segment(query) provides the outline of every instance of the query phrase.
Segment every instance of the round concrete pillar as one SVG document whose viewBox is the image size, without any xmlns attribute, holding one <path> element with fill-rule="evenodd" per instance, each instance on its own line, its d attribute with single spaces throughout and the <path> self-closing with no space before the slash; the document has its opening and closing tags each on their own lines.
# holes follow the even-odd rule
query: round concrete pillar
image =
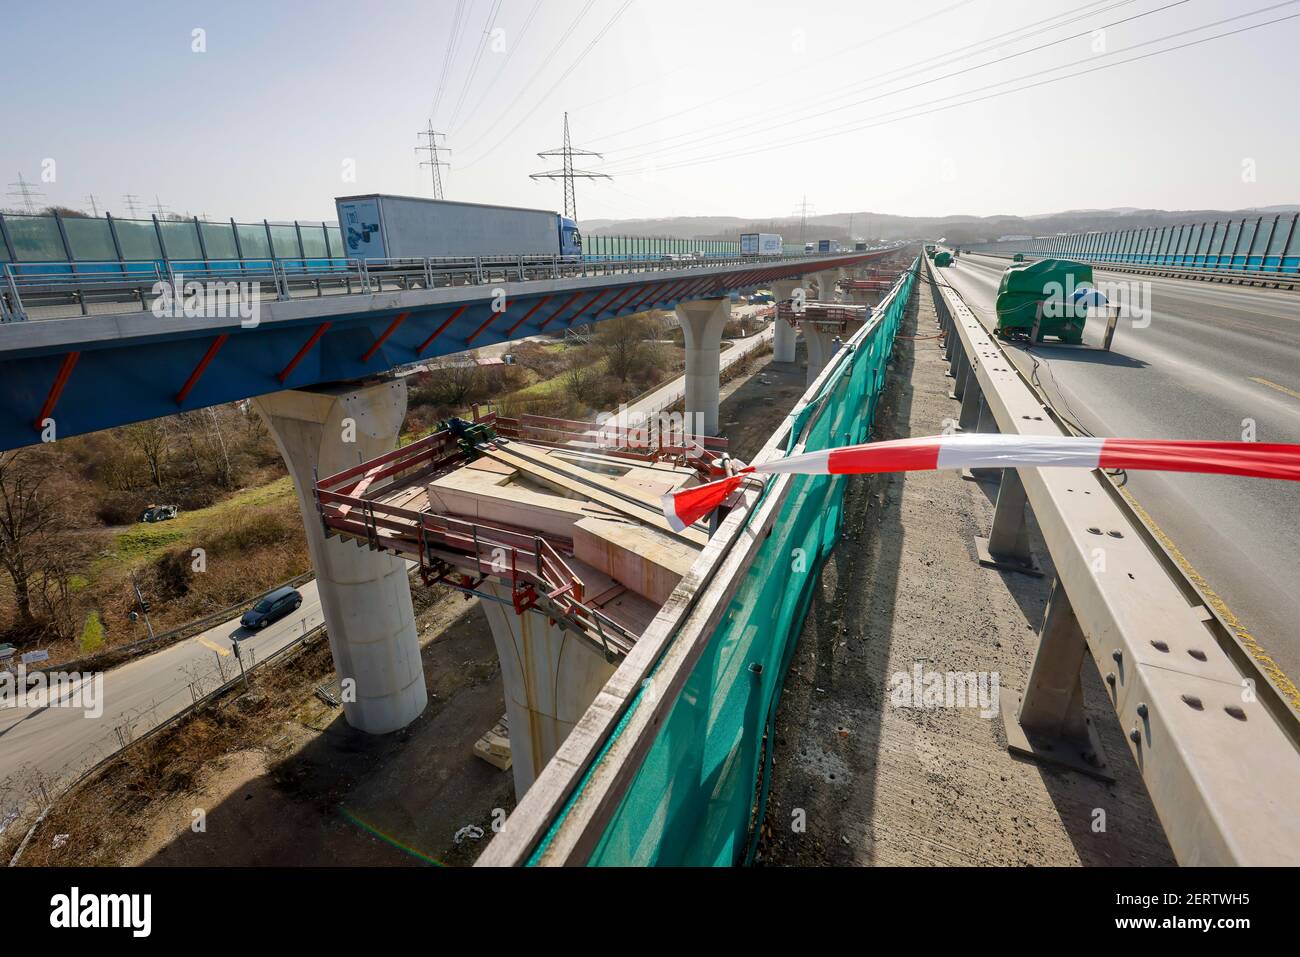
<svg viewBox="0 0 1300 957">
<path fill-rule="evenodd" d="M 776 318 L 774 322 L 774 362 L 794 363 L 796 355 L 796 328 L 784 319 Z M 795 291 L 802 288 L 802 280 L 780 280 L 772 284 L 773 295 L 777 303 L 787 303 L 795 297 Z"/>
<path fill-rule="evenodd" d="M 720 375 L 720 344 L 722 333 L 730 316 L 730 299 L 724 298 L 678 303 L 676 312 L 684 334 L 685 346 L 685 406 L 687 417 L 686 426 L 689 433 L 716 437 L 719 429 Z"/>
<path fill-rule="evenodd" d="M 355 700 L 343 700 L 344 715 L 351 726 L 378 735 L 399 729 L 418 717 L 428 703 L 405 560 L 337 538 L 326 539 L 317 514 L 312 490 L 316 477 L 332 475 L 394 449 L 406 411 L 406 382 L 400 379 L 359 385 L 349 384 L 274 393 L 251 400 L 272 434 L 288 468 L 297 492 L 337 675 L 355 682 Z"/>
</svg>

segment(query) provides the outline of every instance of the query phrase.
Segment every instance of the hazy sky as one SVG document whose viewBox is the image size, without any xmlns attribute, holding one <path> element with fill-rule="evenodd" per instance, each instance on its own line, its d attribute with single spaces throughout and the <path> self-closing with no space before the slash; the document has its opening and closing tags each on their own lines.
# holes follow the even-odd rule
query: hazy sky
<svg viewBox="0 0 1300 957">
<path fill-rule="evenodd" d="M 5 9 L 0 88 L 6 89 L 0 184 L 53 172 L 44 201 L 86 208 L 89 193 L 114 214 L 126 214 L 122 194 L 211 218 L 334 219 L 333 196 L 376 191 L 430 195 L 429 172 L 417 166 L 416 133 L 429 120 L 450 133 L 451 167 L 444 172 L 447 198 L 560 208 L 561 185 L 527 176 L 559 164 L 534 155 L 561 143 L 562 113 L 569 110 L 574 144 L 606 154 L 582 163 L 615 179 L 578 183 L 579 218 L 690 215 L 787 216 L 804 195 L 819 214 L 860 209 L 914 215 L 1032 213 L 1091 207 L 1231 208 L 1299 202 L 1300 137 L 1295 120 L 1295 91 L 1300 83 L 1300 3 L 1271 0 L 917 0 L 910 2 L 728 0 L 350 0 L 10 4 Z M 1294 18 L 1199 44 L 1194 41 L 1283 17 Z M 1196 45 L 1122 65 L 1126 59 L 1190 42 Z"/>
</svg>

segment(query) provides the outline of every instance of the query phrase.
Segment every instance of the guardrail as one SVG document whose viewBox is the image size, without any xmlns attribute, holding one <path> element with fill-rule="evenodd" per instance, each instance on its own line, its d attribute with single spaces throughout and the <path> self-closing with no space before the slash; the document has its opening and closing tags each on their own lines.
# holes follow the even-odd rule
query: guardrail
<svg viewBox="0 0 1300 957">
<path fill-rule="evenodd" d="M 1169 278 L 1178 278 L 1294 290 L 1300 287 L 1300 274 L 1272 271 L 1142 264 L 1124 262 L 1108 258 L 1074 254 L 1061 254 L 1061 258 L 1087 263 L 1103 269 Z M 974 254 L 1007 259 L 1012 259 L 1013 252 L 994 252 L 972 249 Z M 1023 254 L 1026 261 L 1033 261 L 1045 257 Z"/>
<path fill-rule="evenodd" d="M 1058 575 L 1040 634 L 1040 643 L 1023 694 L 1003 693 L 1003 719 L 1012 751 L 1104 776 L 1106 762 L 1084 717 L 1079 675 L 1085 651 L 1095 662 L 1178 862 L 1192 865 L 1300 864 L 1300 818 L 1294 811 L 1300 788 L 1300 723 L 1279 690 L 1270 683 L 1177 568 L 1112 482 L 1098 469 L 1003 469 L 987 552 L 1014 563 L 1025 561 L 1024 505 L 1030 505 Z M 937 305 L 963 428 L 1032 435 L 1071 434 L 968 307 L 928 262 L 929 280 L 938 287 Z"/>
<path fill-rule="evenodd" d="M 683 260 L 656 256 L 638 259 L 592 260 L 554 255 L 521 255 L 411 259 L 287 260 L 262 258 L 205 262 L 90 262 L 67 264 L 3 264 L 0 279 L 0 322 L 59 317 L 52 314 L 34 316 L 33 308 L 73 307 L 73 314 L 88 315 L 99 306 L 127 303 L 131 309 L 148 310 L 164 291 L 183 296 L 187 283 L 222 284 L 233 294 L 261 299 L 286 300 L 307 296 L 345 295 L 582 277 L 593 277 L 751 265 L 771 266 L 804 261 L 806 257 L 720 256 Z M 865 254 L 846 253 L 835 258 Z"/>
<path fill-rule="evenodd" d="M 760 751 L 761 729 L 773 719 L 783 673 L 808 605 L 815 573 L 791 580 L 791 548 L 805 552 L 808 571 L 814 571 L 837 536 L 844 477 L 776 475 L 765 486 L 748 485 L 681 583 L 512 813 L 509 822 L 479 857 L 479 866 L 621 863 L 732 863 L 743 857 L 752 822 L 760 765 L 771 756 Z M 860 441 L 868 433 L 896 330 L 917 267 L 914 262 L 868 321 L 838 351 L 755 458 L 760 461 L 834 441 Z"/>
</svg>

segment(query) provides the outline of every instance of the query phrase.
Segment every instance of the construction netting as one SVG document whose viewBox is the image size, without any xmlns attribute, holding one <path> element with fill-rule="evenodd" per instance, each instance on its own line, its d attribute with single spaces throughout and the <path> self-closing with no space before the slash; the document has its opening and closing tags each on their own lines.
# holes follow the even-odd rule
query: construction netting
<svg viewBox="0 0 1300 957">
<path fill-rule="evenodd" d="M 839 537 L 846 476 L 795 475 L 773 527 L 736 592 L 719 627 L 714 631 L 588 862 L 597 865 L 731 866 L 751 859 L 756 831 L 763 818 L 771 756 L 768 748 L 784 678 L 825 558 Z M 808 451 L 867 441 L 885 380 L 887 366 L 919 266 L 914 262 L 861 334 L 835 356 L 832 371 L 792 426 L 787 452 L 801 441 Z M 532 855 L 535 862 L 546 848 L 550 835 Z M 633 701 L 629 714 L 644 702 Z"/>
</svg>

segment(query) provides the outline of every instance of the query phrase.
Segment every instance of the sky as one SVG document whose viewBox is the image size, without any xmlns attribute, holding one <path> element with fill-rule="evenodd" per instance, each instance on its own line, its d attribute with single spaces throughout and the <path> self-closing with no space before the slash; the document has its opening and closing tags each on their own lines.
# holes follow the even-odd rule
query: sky
<svg viewBox="0 0 1300 957">
<path fill-rule="evenodd" d="M 560 146 L 566 110 L 574 146 L 603 153 L 578 165 L 612 178 L 577 182 L 578 219 L 732 215 L 755 219 L 790 216 L 805 198 L 814 214 L 865 210 L 906 215 L 1027 214 L 1094 208 L 1232 209 L 1299 202 L 1300 132 L 1293 120 L 1294 91 L 1300 84 L 1300 2 L 1269 0 L 916 0 L 910 3 L 833 0 L 796 4 L 771 0 L 349 0 L 169 2 L 12 4 L 6 12 L 0 86 L 8 92 L 0 154 L 0 185 L 25 177 L 50 203 L 127 215 L 125 193 L 177 213 L 246 219 L 335 219 L 333 197 L 373 192 L 432 196 L 430 170 L 419 166 L 418 134 L 431 120 L 451 150 L 443 176 L 446 198 L 560 209 L 561 183 L 529 178 L 560 163 L 535 154 Z"/>
</svg>

